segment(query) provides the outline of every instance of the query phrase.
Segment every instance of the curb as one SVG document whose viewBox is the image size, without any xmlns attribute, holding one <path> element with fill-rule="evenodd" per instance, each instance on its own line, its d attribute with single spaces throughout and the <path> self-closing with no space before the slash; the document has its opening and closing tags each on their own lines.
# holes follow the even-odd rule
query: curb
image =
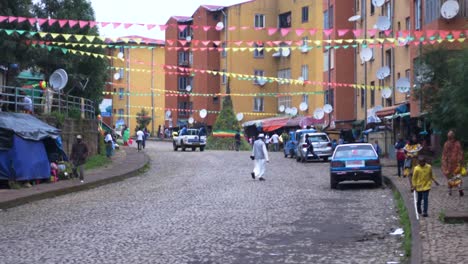
<svg viewBox="0 0 468 264">
<path fill-rule="evenodd" d="M 71 193 L 76 192 L 87 190 L 99 187 L 108 184 L 113 183 L 127 179 L 133 177 L 138 176 L 140 171 L 146 166 L 150 163 L 150 159 L 148 155 L 144 153 L 145 159 L 143 165 L 129 172 L 117 175 L 103 179 L 95 181 L 68 187 L 56 190 L 47 191 L 40 193 L 3 202 L 0 202 L 0 210 L 4 210 L 26 204 L 32 202 L 55 197 Z"/>
<path fill-rule="evenodd" d="M 406 208 L 408 212 L 411 225 L 411 249 L 410 264 L 418 264 L 422 263 L 422 245 L 420 235 L 420 229 L 419 222 L 416 218 L 413 203 L 407 196 L 402 194 L 406 191 L 400 189 L 395 185 L 390 177 L 384 176 L 384 182 L 390 186 L 394 190 L 398 191 L 404 202 Z"/>
</svg>

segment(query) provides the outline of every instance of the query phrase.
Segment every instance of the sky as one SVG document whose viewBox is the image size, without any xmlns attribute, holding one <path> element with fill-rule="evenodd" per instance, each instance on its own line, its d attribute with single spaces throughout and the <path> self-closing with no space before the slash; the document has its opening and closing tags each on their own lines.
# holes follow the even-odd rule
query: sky
<svg viewBox="0 0 468 264">
<path fill-rule="evenodd" d="M 192 16 L 193 14 L 200 5 L 213 5 L 226 6 L 243 2 L 243 0 L 131 0 L 114 0 L 110 1 L 104 0 L 90 0 L 95 11 L 96 21 L 101 22 L 143 23 L 148 24 L 156 24 L 158 25 L 165 24 L 171 16 Z M 164 39 L 164 32 L 157 27 L 149 30 L 145 27 L 137 26 L 133 26 L 128 29 L 124 29 L 122 25 L 115 29 L 110 24 L 105 27 L 100 29 L 100 35 L 108 37 L 117 37 L 133 35 L 138 35 L 155 39 Z"/>
</svg>

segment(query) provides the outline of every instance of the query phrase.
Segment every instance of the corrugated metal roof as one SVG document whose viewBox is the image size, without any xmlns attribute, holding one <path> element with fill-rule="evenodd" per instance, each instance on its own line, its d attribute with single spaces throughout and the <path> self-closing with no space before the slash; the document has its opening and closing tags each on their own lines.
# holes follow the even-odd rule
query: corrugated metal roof
<svg viewBox="0 0 468 264">
<path fill-rule="evenodd" d="M 225 6 L 221 6 L 209 5 L 202 5 L 200 6 L 206 9 L 211 12 L 214 12 L 219 11 L 225 8 Z"/>
<path fill-rule="evenodd" d="M 184 16 L 170 16 L 173 18 L 177 21 L 180 22 L 188 22 L 193 20 L 193 18 L 192 17 Z"/>
</svg>

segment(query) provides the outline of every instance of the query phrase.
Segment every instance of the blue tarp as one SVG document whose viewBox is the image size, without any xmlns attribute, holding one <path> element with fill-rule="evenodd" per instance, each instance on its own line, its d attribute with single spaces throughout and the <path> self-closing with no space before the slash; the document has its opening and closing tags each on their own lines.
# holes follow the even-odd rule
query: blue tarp
<svg viewBox="0 0 468 264">
<path fill-rule="evenodd" d="M 50 176 L 50 165 L 43 141 L 32 141 L 23 139 L 16 135 L 13 135 L 13 145 L 14 147 L 8 150 L 4 150 L 0 151 L 0 180 L 9 180 L 24 181 L 40 179 L 48 179 Z"/>
</svg>

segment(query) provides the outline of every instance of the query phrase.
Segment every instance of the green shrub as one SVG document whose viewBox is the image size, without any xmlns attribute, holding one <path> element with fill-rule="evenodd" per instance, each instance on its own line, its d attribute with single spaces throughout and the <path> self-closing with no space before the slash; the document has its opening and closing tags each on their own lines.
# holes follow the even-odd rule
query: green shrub
<svg viewBox="0 0 468 264">
<path fill-rule="evenodd" d="M 70 108 L 68 111 L 68 117 L 74 119 L 81 119 L 81 110 L 78 108 Z"/>
<path fill-rule="evenodd" d="M 235 139 L 233 138 L 222 138 L 210 136 L 209 138 L 208 136 L 207 142 L 206 149 L 215 150 L 235 150 Z M 247 151 L 251 150 L 251 148 L 249 144 L 245 139 L 241 139 L 241 141 L 240 150 Z"/>
</svg>

